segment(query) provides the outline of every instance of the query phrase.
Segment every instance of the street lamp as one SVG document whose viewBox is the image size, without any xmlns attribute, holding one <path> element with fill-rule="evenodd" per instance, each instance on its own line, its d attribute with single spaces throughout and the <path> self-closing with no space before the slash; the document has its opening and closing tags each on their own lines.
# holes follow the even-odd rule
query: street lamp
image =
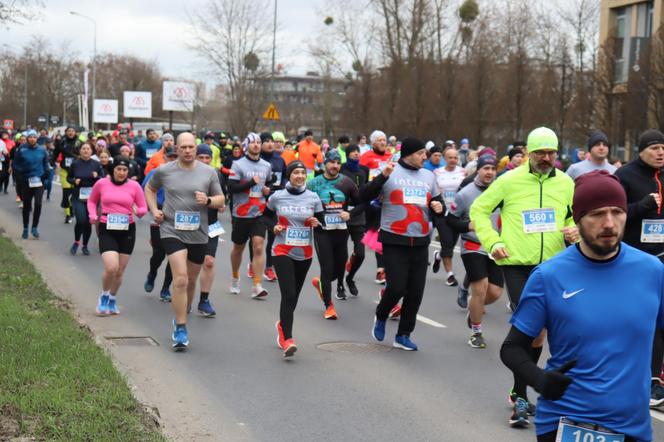
<svg viewBox="0 0 664 442">
<path fill-rule="evenodd" d="M 94 108 L 94 101 L 96 97 L 96 57 L 97 53 L 96 49 L 97 43 L 97 25 L 95 20 L 91 17 L 74 11 L 70 11 L 70 15 L 78 16 L 92 22 L 94 27 L 93 53 L 92 70 L 92 103 Z M 94 125 L 94 122 L 90 121 L 91 126 L 90 130 Z"/>
</svg>

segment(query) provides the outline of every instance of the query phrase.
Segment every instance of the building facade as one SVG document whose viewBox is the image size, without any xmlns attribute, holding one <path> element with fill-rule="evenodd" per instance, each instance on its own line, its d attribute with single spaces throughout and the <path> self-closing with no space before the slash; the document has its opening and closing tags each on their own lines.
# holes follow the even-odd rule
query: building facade
<svg viewBox="0 0 664 442">
<path fill-rule="evenodd" d="M 664 102 L 660 104 L 657 89 L 661 79 L 661 58 L 664 41 L 660 30 L 664 17 L 664 0 L 600 0 L 600 42 L 604 56 L 599 59 L 605 64 L 598 68 L 599 83 L 606 100 L 604 112 L 608 114 L 603 120 L 615 147 L 614 153 L 626 160 L 633 157 L 639 133 L 649 127 L 661 127 L 660 111 L 664 111 Z M 602 82 L 606 83 L 602 89 Z"/>
</svg>

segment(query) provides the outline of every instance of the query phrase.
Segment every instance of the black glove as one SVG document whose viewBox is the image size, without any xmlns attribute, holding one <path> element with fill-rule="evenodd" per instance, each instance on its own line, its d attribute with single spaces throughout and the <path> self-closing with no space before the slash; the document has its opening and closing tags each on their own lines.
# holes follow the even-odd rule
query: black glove
<svg viewBox="0 0 664 442">
<path fill-rule="evenodd" d="M 638 205 L 644 210 L 653 210 L 657 209 L 657 204 L 655 199 L 652 195 L 648 194 L 643 199 L 639 201 Z"/>
<path fill-rule="evenodd" d="M 572 360 L 567 362 L 562 366 L 553 370 L 543 372 L 537 391 L 541 394 L 544 399 L 551 400 L 559 400 L 564 394 L 566 390 L 573 380 L 571 377 L 565 375 L 566 372 L 576 366 L 577 360 Z"/>
</svg>

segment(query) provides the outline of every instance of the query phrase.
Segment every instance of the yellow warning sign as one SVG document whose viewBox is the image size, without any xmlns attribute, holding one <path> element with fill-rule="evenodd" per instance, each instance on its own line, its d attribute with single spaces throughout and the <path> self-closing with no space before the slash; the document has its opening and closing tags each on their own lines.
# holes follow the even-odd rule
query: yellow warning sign
<svg viewBox="0 0 664 442">
<path fill-rule="evenodd" d="M 263 114 L 263 116 L 262 116 L 264 120 L 271 120 L 276 121 L 280 120 L 280 116 L 278 111 L 274 103 L 271 103 Z"/>
</svg>

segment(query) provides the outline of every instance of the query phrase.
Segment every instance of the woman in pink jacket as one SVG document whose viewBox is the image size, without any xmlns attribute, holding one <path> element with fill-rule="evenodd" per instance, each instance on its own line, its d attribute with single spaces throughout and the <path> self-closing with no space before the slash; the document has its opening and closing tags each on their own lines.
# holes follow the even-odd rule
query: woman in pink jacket
<svg viewBox="0 0 664 442">
<path fill-rule="evenodd" d="M 147 206 L 141 186 L 135 180 L 128 180 L 129 159 L 118 155 L 114 160 L 110 176 L 96 182 L 87 202 L 87 206 L 91 224 L 98 223 L 98 229 L 99 247 L 104 266 L 104 270 L 102 278 L 102 290 L 96 310 L 98 315 L 118 315 L 119 311 L 116 300 L 116 295 L 122 282 L 123 274 L 128 263 L 135 244 L 135 226 L 133 214 L 135 206 L 135 215 L 141 217 L 147 213 Z M 101 202 L 101 214 L 96 213 Z"/>
</svg>

